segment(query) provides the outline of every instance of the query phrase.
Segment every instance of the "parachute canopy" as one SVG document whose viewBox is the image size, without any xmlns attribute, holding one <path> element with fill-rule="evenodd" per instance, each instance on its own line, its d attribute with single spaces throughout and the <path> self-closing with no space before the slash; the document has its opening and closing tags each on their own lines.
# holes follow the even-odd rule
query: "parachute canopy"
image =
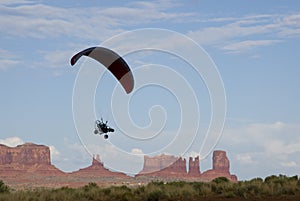
<svg viewBox="0 0 300 201">
<path fill-rule="evenodd" d="M 132 91 L 134 86 L 134 82 L 132 72 L 129 67 L 128 65 L 123 58 L 113 51 L 109 49 L 102 47 L 90 47 L 76 54 L 71 58 L 70 62 L 72 66 L 82 57 L 80 56 L 87 56 L 92 58 L 96 60 L 105 66 L 117 79 L 121 84 L 125 90 L 127 94 L 131 92 Z"/>
</svg>

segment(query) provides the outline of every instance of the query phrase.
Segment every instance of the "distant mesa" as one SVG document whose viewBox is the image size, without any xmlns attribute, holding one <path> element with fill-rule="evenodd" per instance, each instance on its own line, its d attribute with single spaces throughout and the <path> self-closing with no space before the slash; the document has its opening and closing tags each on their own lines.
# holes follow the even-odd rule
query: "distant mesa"
<svg viewBox="0 0 300 201">
<path fill-rule="evenodd" d="M 236 175 L 234 175 L 230 174 L 230 163 L 225 151 L 221 151 L 219 150 L 213 152 L 213 168 L 204 172 L 201 175 L 201 179 L 205 181 L 209 181 L 215 178 L 220 177 L 226 177 L 230 180 L 233 181 L 237 181 L 238 179 Z"/>
<path fill-rule="evenodd" d="M 70 173 L 72 176 L 87 177 L 109 177 L 107 176 L 114 177 L 128 177 L 126 174 L 118 172 L 113 172 L 108 169 L 104 167 L 104 165 L 100 160 L 99 154 L 95 156 L 97 157 L 93 156 L 92 164 L 89 166 L 85 168 L 83 168 L 77 171 Z"/>
<path fill-rule="evenodd" d="M 143 170 L 136 176 L 140 176 L 144 175 L 160 177 L 173 178 L 177 178 L 191 180 L 191 179 L 195 180 L 208 181 L 212 180 L 218 177 L 225 177 L 232 181 L 237 182 L 237 175 L 230 175 L 230 163 L 226 155 L 226 152 L 218 150 L 213 152 L 213 168 L 204 172 L 201 175 L 200 169 L 200 165 L 199 156 L 195 157 L 196 158 L 189 157 L 188 166 L 188 171 L 187 166 L 186 160 L 181 157 L 176 157 L 168 155 L 164 155 L 156 156 L 152 157 L 144 156 L 144 165 Z"/>
<path fill-rule="evenodd" d="M 169 155 L 161 154 L 163 155 L 151 157 L 147 156 L 144 156 L 144 166 L 142 170 L 137 176 L 146 175 L 150 176 L 169 177 L 184 177 L 186 172 L 186 160 L 184 159 Z"/>
<path fill-rule="evenodd" d="M 0 144 L 0 174 L 1 178 L 6 177 L 10 177 L 33 173 L 43 175 L 61 175 L 64 173 L 55 167 L 56 166 L 51 165 L 50 158 L 50 151 L 49 147 L 42 145 L 38 145 L 31 143 L 27 143 L 14 147 L 10 147 Z"/>
<path fill-rule="evenodd" d="M 214 151 L 213 156 L 213 168 L 202 173 L 200 171 L 200 161 L 198 156 L 194 158 L 190 157 L 187 162 L 184 158 L 164 154 L 152 157 L 144 156 L 144 165 L 140 173 L 132 177 L 120 172 L 114 172 L 106 168 L 100 160 L 99 155 L 93 156 L 92 164 L 89 166 L 70 173 L 66 173 L 60 170 L 51 164 L 50 154 L 50 150 L 47 146 L 30 143 L 26 143 L 15 147 L 10 147 L 0 144 L 0 178 L 13 185 L 26 185 L 49 186 L 54 185 L 54 187 L 60 186 L 76 186 L 83 185 L 91 181 L 111 183 L 132 181 L 136 182 L 140 181 L 150 181 L 154 178 L 164 180 L 170 180 L 174 179 L 178 180 L 209 181 L 218 177 L 226 177 L 233 182 L 237 181 L 237 176 L 230 174 L 230 163 L 225 151 Z"/>
</svg>

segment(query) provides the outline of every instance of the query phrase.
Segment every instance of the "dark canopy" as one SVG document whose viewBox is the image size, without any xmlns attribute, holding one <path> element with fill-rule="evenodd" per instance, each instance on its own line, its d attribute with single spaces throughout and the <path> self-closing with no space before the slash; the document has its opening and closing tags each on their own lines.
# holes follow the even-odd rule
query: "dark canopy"
<svg viewBox="0 0 300 201">
<path fill-rule="evenodd" d="M 134 84 L 133 76 L 131 71 L 128 65 L 123 58 L 113 51 L 109 49 L 102 47 L 90 47 L 76 54 L 72 57 L 70 61 L 72 66 L 82 57 L 80 56 L 87 56 L 92 58 L 96 60 L 105 66 L 117 79 L 121 84 L 125 90 L 127 94 L 131 92 L 133 90 Z"/>
</svg>

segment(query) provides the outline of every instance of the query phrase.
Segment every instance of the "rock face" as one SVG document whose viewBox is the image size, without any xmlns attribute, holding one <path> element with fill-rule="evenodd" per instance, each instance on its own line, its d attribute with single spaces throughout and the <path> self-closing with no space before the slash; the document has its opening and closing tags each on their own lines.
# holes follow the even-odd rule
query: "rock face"
<svg viewBox="0 0 300 201">
<path fill-rule="evenodd" d="M 188 176 L 191 177 L 199 177 L 200 175 L 200 167 L 199 167 L 200 165 L 199 156 L 198 156 L 194 158 L 194 161 L 192 157 L 189 157 L 189 167 Z"/>
<path fill-rule="evenodd" d="M 14 148 L 5 146 L 6 145 L 0 145 L 0 165 L 13 164 L 33 165 L 34 164 L 43 164 L 50 165 L 50 152 L 49 147 L 47 147 L 43 145 L 37 145 L 30 143 L 25 143 L 27 144 L 20 145 Z"/>
<path fill-rule="evenodd" d="M 207 181 L 213 180 L 214 178 L 221 177 L 226 177 L 232 181 L 237 181 L 237 177 L 230 174 L 230 163 L 226 155 L 226 151 L 214 151 L 213 156 L 213 169 L 205 172 L 201 174 L 200 169 L 200 165 L 199 156 L 194 158 L 190 157 L 188 164 L 188 171 L 186 165 L 186 160 L 181 158 L 177 158 L 173 156 L 164 155 L 152 157 L 144 156 L 144 165 L 143 169 L 137 176 L 145 175 L 161 177 L 165 177 L 169 178 L 170 177 L 190 180 L 188 179 Z"/>
<path fill-rule="evenodd" d="M 91 181 L 101 183 L 123 183 L 129 181 L 149 181 L 155 177 L 164 180 L 175 180 L 173 179 L 200 181 L 209 181 L 217 177 L 226 177 L 233 181 L 237 181 L 237 177 L 230 174 L 230 164 L 225 151 L 214 151 L 213 156 L 213 168 L 201 174 L 200 171 L 200 161 L 199 157 L 191 158 L 193 157 L 188 158 L 188 162 L 185 158 L 167 155 L 153 156 L 155 157 L 144 156 L 144 166 L 142 171 L 134 177 L 130 177 L 123 173 L 117 172 L 113 172 L 106 168 L 100 160 L 99 155 L 93 156 L 92 165 L 70 173 L 66 173 L 61 171 L 51 164 L 49 147 L 42 145 L 38 145 L 30 143 L 27 143 L 16 147 L 10 147 L 0 144 L 0 178 L 9 183 L 16 186 L 21 184 L 28 186 L 32 185 L 43 186 L 57 187 L 58 185 L 67 186 L 71 185 L 78 186 L 86 184 Z"/>
<path fill-rule="evenodd" d="M 42 145 L 38 145 L 31 143 L 25 143 L 27 144 L 19 145 L 16 147 L 9 147 L 4 145 L 0 145 L 0 177 L 8 177 L 21 175 L 33 173 L 36 174 L 40 174 L 53 175 L 62 174 L 62 172 L 55 167 L 56 166 L 51 165 L 50 158 L 50 151 L 49 147 Z"/>
<path fill-rule="evenodd" d="M 152 157 L 144 156 L 144 165 L 143 170 L 137 175 L 143 175 L 169 177 L 176 177 L 185 176 L 186 170 L 186 160 L 184 159 L 173 156 L 162 154 L 164 155 L 156 156 Z"/>
<path fill-rule="evenodd" d="M 232 181 L 237 181 L 237 176 L 235 175 L 231 175 L 230 172 L 230 164 L 229 160 L 226 155 L 226 153 L 227 152 L 218 150 L 213 152 L 213 169 L 206 171 L 201 175 L 201 178 L 204 180 L 211 180 L 218 177 L 225 177 Z"/>
<path fill-rule="evenodd" d="M 99 176 L 104 177 L 128 177 L 128 176 L 122 173 L 117 172 L 113 172 L 106 168 L 104 166 L 100 159 L 99 155 L 97 155 L 95 156 L 97 157 L 93 156 L 92 165 L 88 167 L 80 169 L 80 170 L 70 173 L 71 176 L 80 177 L 95 177 Z"/>
<path fill-rule="evenodd" d="M 226 152 L 224 151 L 214 151 L 213 154 L 213 170 L 218 171 L 216 172 L 220 172 L 229 173 L 230 166 L 229 161 L 226 155 Z"/>
<path fill-rule="evenodd" d="M 147 156 L 144 156 L 144 163 L 143 170 L 138 174 L 147 174 L 160 171 L 170 166 L 177 161 L 177 167 L 178 165 L 178 158 L 174 156 L 162 154 L 163 155 L 151 157 Z"/>
<path fill-rule="evenodd" d="M 189 159 L 189 166 L 188 164 L 189 169 L 187 170 L 187 160 L 181 157 L 177 157 L 163 154 L 163 155 L 152 157 L 145 156 L 144 159 L 144 165 L 143 169 L 138 175 L 138 176 L 143 175 L 155 176 L 164 177 L 174 177 L 178 178 L 195 177 L 199 177 L 200 175 L 199 161 L 199 157 L 196 157 L 194 160 L 191 156 Z"/>
</svg>

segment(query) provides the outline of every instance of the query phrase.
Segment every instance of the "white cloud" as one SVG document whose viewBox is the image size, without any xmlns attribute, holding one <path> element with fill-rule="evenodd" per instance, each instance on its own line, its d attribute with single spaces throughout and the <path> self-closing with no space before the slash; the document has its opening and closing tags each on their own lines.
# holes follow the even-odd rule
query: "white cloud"
<svg viewBox="0 0 300 201">
<path fill-rule="evenodd" d="M 89 7 L 73 8 L 65 8 L 52 6 L 41 4 L 32 4 L 17 6 L 4 6 L 0 7 L 0 23 L 1 25 L 0 30 L 4 33 L 21 37 L 35 37 L 40 38 L 57 37 L 62 35 L 84 39 L 94 39 L 98 40 L 103 39 L 121 32 L 123 27 L 140 24 L 144 25 L 148 23 L 158 22 L 162 20 L 169 21 L 183 20 L 184 18 L 188 18 L 194 14 L 171 12 L 167 9 L 174 5 L 168 1 L 162 1 L 164 2 L 139 3 L 128 6 L 104 8 L 93 8 Z"/>
<path fill-rule="evenodd" d="M 52 145 L 49 146 L 51 157 L 52 159 L 56 159 L 60 156 L 60 152 Z"/>
<path fill-rule="evenodd" d="M 132 154 L 141 155 L 143 155 L 143 151 L 141 149 L 137 148 L 133 148 L 131 151 Z"/>
<path fill-rule="evenodd" d="M 4 71 L 16 65 L 17 64 L 19 64 L 19 61 L 7 59 L 0 59 L 0 70 L 3 70 Z"/>
<path fill-rule="evenodd" d="M 282 162 L 281 165 L 285 167 L 289 167 L 287 168 L 292 167 L 297 167 L 297 163 L 295 161 L 292 161 L 288 162 Z"/>
<path fill-rule="evenodd" d="M 93 10 L 93 8 L 72 9 L 62 8 L 40 4 L 35 4 L 33 5 L 26 5 L 11 7 L 6 7 L 4 6 L 0 7 L 0 12 L 2 11 L 0 22 L 1 26 L 0 30 L 4 33 L 11 35 L 22 37 L 52 38 L 63 35 L 73 37 L 90 39 L 91 38 L 99 39 L 102 35 L 108 31 L 106 27 L 110 27 L 111 20 L 106 17 L 99 14 L 99 10 Z"/>
<path fill-rule="evenodd" d="M 0 70 L 6 70 L 14 66 L 20 62 L 17 59 L 15 55 L 8 51 L 3 49 L 0 49 Z"/>
<path fill-rule="evenodd" d="M 275 154 L 292 154 L 298 152 L 300 152 L 300 141 L 296 142 L 290 142 L 288 143 L 281 139 L 282 140 L 273 140 L 271 138 L 269 142 L 265 144 L 265 148 L 268 153 Z"/>
<path fill-rule="evenodd" d="M 223 49 L 226 51 L 233 53 L 239 53 L 252 49 L 256 47 L 263 46 L 268 46 L 281 42 L 280 40 L 246 40 L 244 41 L 238 42 L 229 44 L 224 46 L 222 49 Z"/>
<path fill-rule="evenodd" d="M 68 64 L 70 59 L 74 53 L 72 50 L 56 50 L 54 51 L 48 51 L 42 52 L 44 55 L 44 61 L 43 65 L 44 67 L 46 62 L 46 67 L 51 68 L 66 68 L 66 64 Z M 36 65 L 40 65 L 42 64 L 38 64 Z"/>
<path fill-rule="evenodd" d="M 247 154 L 237 154 L 237 160 L 242 163 L 245 164 L 255 163 L 254 162 L 252 158 L 251 154 L 245 153 Z"/>
<path fill-rule="evenodd" d="M 29 0 L 1 0 L 0 5 L 7 5 L 22 4 L 33 3 L 33 1 Z"/>
<path fill-rule="evenodd" d="M 239 17 L 202 19 L 197 13 L 174 11 L 174 7 L 180 6 L 179 2 L 167 1 L 139 2 L 134 2 L 127 5 L 117 7 L 95 8 L 90 7 L 82 8 L 65 8 L 41 4 L 29 3 L 32 1 L 18 0 L 14 0 L 12 4 L 19 6 L 7 6 L 10 1 L 5 1 L 0 8 L 0 32 L 19 37 L 50 38 L 65 36 L 82 40 L 95 40 L 100 41 L 123 31 L 131 26 L 153 24 L 157 22 L 180 23 L 188 21 L 207 22 L 211 23 L 209 27 L 205 24 L 203 28 L 190 31 L 185 33 L 190 37 L 202 45 L 213 45 L 221 49 L 230 53 L 240 53 L 253 48 L 263 46 L 269 46 L 277 43 L 283 41 L 285 37 L 300 36 L 300 29 L 299 22 L 300 14 L 280 15 L 251 15 Z M 56 51 L 52 54 L 56 56 L 57 60 L 51 60 L 50 64 L 54 67 L 63 62 L 63 55 L 59 55 L 60 51 Z M 11 66 L 18 63 L 14 60 L 2 61 L 0 68 L 4 66 Z M 256 40 L 245 39 L 250 36 L 257 36 L 261 36 Z M 214 22 L 218 22 L 215 26 Z M 272 38 L 268 37 L 272 34 Z"/>
<path fill-rule="evenodd" d="M 286 123 L 279 121 L 271 123 L 251 123 L 243 121 L 238 121 L 231 127 L 227 126 L 219 143 L 218 146 L 226 150 L 235 157 L 231 158 L 230 160 L 236 174 L 242 178 L 246 175 L 249 177 L 265 176 L 278 173 L 285 174 L 296 174 L 296 165 L 300 164 L 300 135 L 299 137 L 300 124 L 296 124 Z M 286 169 L 288 168 L 294 168 L 292 169 Z"/>
<path fill-rule="evenodd" d="M 280 42 L 285 39 L 286 36 L 300 36 L 299 14 L 292 14 L 290 15 L 254 15 L 237 18 L 224 19 L 222 22 L 225 24 L 215 26 L 205 27 L 201 29 L 188 32 L 187 35 L 202 45 L 214 45 L 226 51 L 235 52 L 235 53 L 244 51 L 250 48 L 261 46 L 268 46 Z M 261 38 L 258 40 L 245 40 L 245 38 L 251 36 L 258 36 Z M 210 19 L 211 22 L 214 19 Z"/>
<path fill-rule="evenodd" d="M 272 123 L 254 123 L 240 122 L 241 125 L 236 127 L 229 127 L 225 128 L 222 137 L 222 141 L 227 142 L 231 144 L 238 145 L 242 145 L 251 144 L 259 147 L 262 152 L 267 150 L 271 153 L 277 153 L 282 152 L 278 150 L 285 150 L 281 153 L 294 153 L 300 149 L 297 148 L 300 142 L 300 137 L 294 132 L 300 129 L 300 124 L 292 124 L 284 123 L 279 121 Z M 272 149 L 271 147 L 277 147 Z"/>
<path fill-rule="evenodd" d="M 0 139 L 0 144 L 3 144 L 10 147 L 14 147 L 18 145 L 24 144 L 24 142 L 21 138 L 17 137 L 11 137 L 4 139 Z"/>
<path fill-rule="evenodd" d="M 273 18 L 277 16 L 271 16 L 265 17 L 267 16 L 256 15 L 258 16 L 245 16 L 237 19 L 229 23 L 221 25 L 208 27 L 195 31 L 188 32 L 188 36 L 189 36 L 202 44 L 219 44 L 225 41 L 229 41 L 234 38 L 239 38 L 247 36 L 265 33 L 273 31 L 275 27 L 280 25 L 273 24 Z M 260 23 L 264 21 L 264 24 Z M 266 20 L 267 18 L 267 22 L 265 22 Z"/>
<path fill-rule="evenodd" d="M 300 14 L 291 14 L 293 15 L 288 15 L 283 17 L 279 23 L 280 23 L 283 28 L 280 30 L 279 35 L 283 37 L 287 37 L 298 36 L 300 35 Z"/>
</svg>

